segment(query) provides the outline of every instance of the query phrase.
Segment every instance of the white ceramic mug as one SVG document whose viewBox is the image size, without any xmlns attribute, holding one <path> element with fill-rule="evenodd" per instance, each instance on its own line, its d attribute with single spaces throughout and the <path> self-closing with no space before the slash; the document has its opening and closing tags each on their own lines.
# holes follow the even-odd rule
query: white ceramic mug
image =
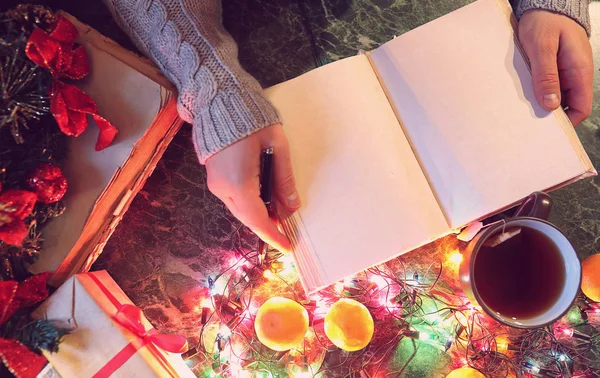
<svg viewBox="0 0 600 378">
<path fill-rule="evenodd" d="M 489 316 L 506 325 L 518 328 L 537 328 L 550 324 L 564 315 L 572 305 L 577 295 L 581 281 L 581 264 L 572 245 L 564 234 L 555 226 L 545 220 L 549 215 L 552 203 L 551 199 L 546 193 L 536 192 L 525 199 L 513 217 L 488 227 L 480 232 L 469 244 L 463 254 L 463 259 L 459 271 L 461 282 L 465 293 L 472 303 L 482 308 Z M 519 319 L 502 315 L 486 304 L 479 294 L 477 288 L 477 279 L 474 275 L 474 269 L 480 249 L 488 239 L 499 234 L 504 230 L 512 228 L 528 228 L 540 232 L 553 242 L 556 248 L 561 254 L 565 270 L 565 279 L 561 294 L 556 299 L 546 310 L 532 317 Z"/>
</svg>

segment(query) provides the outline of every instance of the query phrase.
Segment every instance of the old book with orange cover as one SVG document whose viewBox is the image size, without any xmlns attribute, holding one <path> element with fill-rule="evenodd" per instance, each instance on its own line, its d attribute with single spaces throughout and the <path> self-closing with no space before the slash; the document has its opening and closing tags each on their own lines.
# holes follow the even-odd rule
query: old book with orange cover
<svg viewBox="0 0 600 378">
<path fill-rule="evenodd" d="M 56 287 L 73 274 L 87 271 L 98 256 L 135 196 L 143 186 L 170 142 L 183 123 L 177 114 L 175 89 L 153 64 L 126 50 L 68 14 L 62 14 L 78 28 L 80 34 L 78 42 L 85 46 L 90 61 L 91 73 L 87 78 L 76 83 L 96 101 L 100 114 L 118 128 L 119 132 L 111 146 L 101 151 L 95 151 L 94 146 L 98 131 L 96 127 L 90 127 L 78 138 L 70 138 L 68 156 L 63 170 L 70 185 L 64 199 L 66 207 L 65 213 L 48 224 L 43 231 L 44 247 L 39 259 L 30 269 L 35 272 L 54 271 L 50 281 Z"/>
</svg>

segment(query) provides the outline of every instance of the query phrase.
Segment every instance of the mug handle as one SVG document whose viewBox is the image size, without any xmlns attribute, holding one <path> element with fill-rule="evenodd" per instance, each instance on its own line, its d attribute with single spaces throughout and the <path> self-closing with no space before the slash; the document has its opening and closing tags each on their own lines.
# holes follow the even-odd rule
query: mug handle
<svg viewBox="0 0 600 378">
<path fill-rule="evenodd" d="M 525 198 L 525 199 L 518 208 L 513 216 L 514 217 L 524 216 L 537 218 L 547 220 L 549 217 L 552 206 L 552 200 L 550 196 L 546 193 L 542 192 L 535 192 Z"/>
</svg>

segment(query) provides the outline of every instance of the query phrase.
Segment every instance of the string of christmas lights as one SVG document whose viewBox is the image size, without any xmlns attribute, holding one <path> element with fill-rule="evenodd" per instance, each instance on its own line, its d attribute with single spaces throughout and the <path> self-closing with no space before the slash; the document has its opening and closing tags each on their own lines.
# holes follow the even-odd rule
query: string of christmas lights
<svg viewBox="0 0 600 378">
<path fill-rule="evenodd" d="M 232 259 L 228 268 L 207 282 L 207 297 L 196 306 L 201 322 L 198 345 L 185 356 L 190 364 L 199 363 L 205 377 L 294 377 L 298 378 L 339 376 L 374 377 L 392 377 L 407 374 L 419 360 L 426 360 L 434 367 L 438 362 L 429 360 L 430 353 L 443 353 L 446 357 L 444 361 L 452 369 L 470 366 L 490 377 L 600 377 L 600 306 L 580 296 L 566 316 L 550 326 L 533 330 L 520 330 L 501 325 L 474 306 L 450 282 L 455 275 L 462 256 L 458 250 L 453 250 L 424 269 L 409 271 L 400 258 L 347 279 L 308 297 L 304 294 L 295 271 L 292 256 L 274 251 L 268 252 L 263 266 L 254 265 L 258 257 L 253 253 Z M 301 347 L 283 352 L 273 351 L 261 344 L 254 331 L 255 316 L 261 304 L 273 296 L 283 296 L 298 302 L 308 311 L 310 327 Z M 351 298 L 366 306 L 375 321 L 375 333 L 368 347 L 356 352 L 345 352 L 333 345 L 325 335 L 323 328 L 324 318 L 330 307 L 341 298 Z M 427 353 L 427 359 L 418 357 Z"/>
</svg>

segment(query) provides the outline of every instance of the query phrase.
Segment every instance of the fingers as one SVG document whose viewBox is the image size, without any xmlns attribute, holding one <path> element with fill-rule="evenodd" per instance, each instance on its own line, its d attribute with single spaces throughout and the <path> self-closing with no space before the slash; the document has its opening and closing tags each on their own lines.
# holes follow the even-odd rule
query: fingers
<svg viewBox="0 0 600 378">
<path fill-rule="evenodd" d="M 565 111 L 570 120 L 573 125 L 573 126 L 577 126 L 583 121 L 590 115 L 590 112 L 584 111 L 579 110 L 574 108 L 570 108 Z"/>
<path fill-rule="evenodd" d="M 564 102 L 567 107 L 566 112 L 574 126 L 576 126 L 589 116 L 592 110 L 593 98 L 593 60 L 590 46 L 587 41 L 582 41 L 584 43 L 568 45 L 559 54 L 560 79 L 562 88 L 564 92 Z M 577 60 L 572 58 L 577 56 Z"/>
<path fill-rule="evenodd" d="M 591 113 L 593 92 L 593 62 L 590 44 L 584 29 L 572 19 L 562 15 L 542 10 L 528 10 L 523 15 L 519 23 L 519 39 L 528 56 L 531 63 L 534 91 L 539 104 L 547 110 L 553 110 L 562 105 L 566 108 L 566 112 L 574 126 L 579 124 Z"/>
<path fill-rule="evenodd" d="M 297 192 L 291 162 L 289 147 L 285 138 L 283 143 L 276 147 L 274 158 L 274 192 L 280 204 L 283 204 L 287 210 L 292 212 L 296 210 L 300 207 L 300 199 Z"/>
<path fill-rule="evenodd" d="M 224 197 L 216 194 L 222 201 L 236 218 L 252 231 L 263 241 L 281 251 L 287 252 L 291 252 L 291 246 L 285 235 L 281 234 L 275 225 L 272 219 L 269 218 L 267 210 L 259 195 L 259 192 L 252 189 L 252 186 L 246 185 L 247 190 L 240 190 L 236 193 L 234 192 L 232 197 Z"/>
<path fill-rule="evenodd" d="M 233 205 L 230 209 L 237 218 L 248 227 L 260 238 L 268 244 L 281 251 L 290 252 L 292 247 L 286 236 L 279 232 L 272 219 L 269 218 L 267 210 L 259 195 L 258 191 L 250 189 L 236 193 L 231 199 Z"/>
<path fill-rule="evenodd" d="M 544 109 L 553 110 L 559 107 L 561 103 L 561 90 L 557 63 L 558 45 L 558 38 L 549 38 L 537 43 L 524 43 L 523 45 L 530 60 L 531 66 L 534 90 L 538 102 Z"/>
<path fill-rule="evenodd" d="M 592 85 L 587 83 L 587 80 L 581 79 L 581 82 L 576 84 L 573 88 L 568 90 L 565 94 L 568 107 L 566 113 L 574 126 L 577 126 L 591 114 L 593 97 L 593 90 Z"/>
<path fill-rule="evenodd" d="M 296 191 L 292 173 L 288 146 L 281 125 L 274 125 L 263 129 L 231 145 L 209 158 L 206 164 L 209 190 L 225 203 L 234 216 L 255 233 L 265 242 L 282 251 L 290 251 L 291 247 L 288 238 L 277 229 L 274 221 L 270 219 L 267 209 L 260 196 L 259 180 L 260 170 L 260 158 L 261 150 L 271 146 L 275 147 L 274 164 L 274 183 L 273 191 L 277 199 L 286 199 L 281 202 L 290 210 L 295 210 L 299 205 L 299 199 L 294 197 Z"/>
</svg>

